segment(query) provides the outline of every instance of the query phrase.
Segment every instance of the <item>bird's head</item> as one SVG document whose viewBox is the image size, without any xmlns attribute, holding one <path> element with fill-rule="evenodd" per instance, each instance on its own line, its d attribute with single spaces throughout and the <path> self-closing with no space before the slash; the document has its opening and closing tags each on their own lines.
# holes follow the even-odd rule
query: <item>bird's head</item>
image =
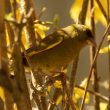
<svg viewBox="0 0 110 110">
<path fill-rule="evenodd" d="M 96 47 L 96 43 L 94 39 L 94 36 L 92 32 L 87 26 L 78 24 L 75 24 L 74 27 L 75 29 L 78 34 L 77 38 L 79 41 L 80 42 L 85 43 L 83 44 L 88 45 L 86 44 Z"/>
</svg>

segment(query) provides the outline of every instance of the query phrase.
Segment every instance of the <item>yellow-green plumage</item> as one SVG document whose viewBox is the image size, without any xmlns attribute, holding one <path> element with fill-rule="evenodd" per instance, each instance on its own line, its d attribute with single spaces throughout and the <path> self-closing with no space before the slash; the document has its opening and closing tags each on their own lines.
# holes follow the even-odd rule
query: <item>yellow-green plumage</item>
<svg viewBox="0 0 110 110">
<path fill-rule="evenodd" d="M 93 36 L 91 32 L 87 27 L 83 25 L 74 24 L 65 28 L 63 28 L 49 35 L 40 42 L 39 46 L 28 49 L 27 52 L 30 59 L 32 65 L 35 69 L 39 69 L 43 71 L 44 72 L 49 73 L 51 71 L 57 70 L 64 66 L 68 65 L 70 61 L 71 61 L 77 56 L 78 56 L 81 49 L 89 43 L 87 43 L 88 41 L 94 44 L 93 37 Z"/>
</svg>

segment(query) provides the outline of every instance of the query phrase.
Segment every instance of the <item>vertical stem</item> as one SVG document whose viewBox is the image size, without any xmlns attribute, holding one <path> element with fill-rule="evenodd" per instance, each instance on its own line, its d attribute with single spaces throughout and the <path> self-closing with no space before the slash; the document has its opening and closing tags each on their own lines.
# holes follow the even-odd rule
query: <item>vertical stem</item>
<svg viewBox="0 0 110 110">
<path fill-rule="evenodd" d="M 52 97 L 52 99 L 56 104 L 56 102 L 58 98 L 62 93 L 61 89 L 57 88 L 56 88 Z M 53 105 L 52 103 L 49 108 L 49 110 L 53 110 L 55 107 L 54 103 Z"/>
<path fill-rule="evenodd" d="M 31 47 L 36 46 L 36 38 L 34 29 L 34 25 L 33 21 L 34 21 L 36 17 L 34 12 L 33 11 L 32 15 L 28 20 L 24 29 L 25 33 L 28 46 L 28 48 Z M 20 6 L 21 4 L 21 10 L 24 15 L 24 16 L 28 13 L 30 8 L 32 8 L 32 2 L 28 0 L 29 1 L 25 0 L 21 0 Z M 42 96 L 41 95 L 41 100 L 42 108 L 45 110 L 47 110 L 46 98 Z M 35 77 L 35 74 L 31 73 L 31 75 L 37 83 L 37 80 L 38 82 L 40 75 L 39 77 L 37 73 L 36 76 L 38 77 Z"/>
<path fill-rule="evenodd" d="M 92 70 L 93 78 L 93 88 L 95 92 L 99 92 L 98 78 L 97 68 L 97 64 L 95 61 L 94 66 Z M 94 37 L 94 41 L 95 39 L 95 29 L 94 16 L 94 9 L 93 11 L 94 5 L 94 0 L 90 0 L 90 4 L 91 18 L 91 26 Z M 93 61 L 96 51 L 96 47 L 91 47 L 90 50 L 90 55 L 91 59 L 90 57 L 91 61 L 91 65 L 93 62 Z M 99 97 L 95 96 L 94 97 L 95 110 L 100 110 L 99 102 L 100 103 Z"/>
<path fill-rule="evenodd" d="M 14 101 L 16 102 L 18 110 L 32 110 L 31 107 L 28 88 L 27 86 L 26 79 L 24 72 L 24 69 L 22 63 L 22 57 L 21 50 L 20 46 L 18 42 L 16 42 L 15 44 L 14 42 L 13 49 L 13 61 L 14 65 L 13 69 L 14 67 L 14 72 L 15 76 L 12 80 L 13 86 L 13 93 Z M 18 35 L 17 32 L 16 35 Z"/>
<path fill-rule="evenodd" d="M 97 4 L 98 4 L 99 8 L 106 20 L 107 20 L 107 15 L 100 1 L 101 0 L 96 0 Z"/>
<path fill-rule="evenodd" d="M 83 0 L 82 8 L 80 13 L 79 18 L 78 20 L 80 24 L 85 24 L 86 15 L 87 11 L 88 5 L 89 0 Z"/>
<path fill-rule="evenodd" d="M 0 63 L 1 61 L 1 65 L 2 67 L 0 69 L 2 69 L 3 71 L 0 70 L 0 78 L 1 82 L 0 80 L 0 86 L 1 86 L 5 87 L 6 89 L 5 88 L 3 92 L 4 92 L 5 100 L 4 104 L 8 110 L 13 110 L 13 104 L 11 98 L 12 100 L 12 98 L 9 93 L 9 92 L 5 90 L 7 89 L 10 90 L 6 87 L 10 87 L 11 89 L 11 85 L 9 77 L 8 61 L 7 51 L 7 47 L 4 51 L 4 47 L 6 47 L 6 38 L 4 25 L 4 23 L 2 27 L 3 29 L 2 33 L 0 33 L 1 40 L 0 38 L 1 43 L 0 41 L 1 45 L 0 43 L 1 49 L 0 48 L 1 52 L 0 54 L 1 54 L 0 58 L 1 57 L 0 61 L 1 59 Z M 6 64 L 2 59 L 3 56 L 7 62 Z M 2 110 L 1 108 L 0 110 Z"/>
<path fill-rule="evenodd" d="M 79 16 L 79 23 L 81 23 L 81 24 L 85 24 L 85 20 L 86 20 L 86 14 L 87 14 L 88 3 L 89 3 L 89 0 L 83 0 L 83 5 L 82 5 L 82 8 Z M 80 110 L 83 110 L 86 96 L 87 90 L 85 90 L 84 98 L 83 99 L 81 104 L 81 107 Z M 87 86 L 86 89 L 87 89 L 89 84 Z M 88 83 L 89 83 L 89 80 L 88 80 Z M 76 63 L 77 64 L 78 62 Z M 90 79 L 88 78 L 88 79 Z M 77 59 L 78 60 L 78 59 Z M 90 76 L 91 77 L 91 76 Z"/>
<path fill-rule="evenodd" d="M 65 91 L 69 102 L 71 106 L 72 110 L 76 110 L 75 106 L 73 101 L 69 90 L 65 79 L 62 81 L 64 81 L 63 88 L 64 86 L 64 91 Z"/>
<path fill-rule="evenodd" d="M 13 105 L 13 100 L 11 95 L 8 91 L 4 89 L 5 100 L 6 108 L 9 110 L 14 110 Z"/>
<path fill-rule="evenodd" d="M 83 98 L 81 105 L 81 106 L 80 110 L 83 110 L 84 108 L 84 104 L 87 92 L 89 85 L 90 80 L 92 75 L 92 70 L 94 66 L 94 64 L 98 56 L 99 52 L 100 49 L 105 38 L 109 29 L 110 29 L 110 23 L 109 23 L 103 35 L 97 50 L 95 54 L 93 62 L 89 71 L 88 79 L 86 88 L 85 89 L 84 95 Z"/>
<path fill-rule="evenodd" d="M 4 105 L 4 103 L 2 99 L 0 97 L 0 110 L 5 110 Z"/>
<path fill-rule="evenodd" d="M 72 98 L 73 92 L 73 91 L 75 83 L 76 76 L 77 66 L 78 62 L 78 57 L 76 57 L 77 60 L 75 61 L 73 61 L 71 73 L 70 78 L 70 86 L 69 84 L 70 88 L 69 86 L 71 96 Z"/>
<path fill-rule="evenodd" d="M 25 31 L 26 38 L 28 46 L 28 48 L 32 46 L 36 46 L 36 40 L 34 28 L 34 23 L 33 22 L 35 19 L 35 15 L 33 14 L 35 14 L 33 11 L 32 15 L 34 16 L 31 16 L 28 20 L 26 25 L 24 29 Z M 22 10 L 22 14 L 24 14 L 24 16 L 28 13 L 30 8 L 32 8 L 29 0 L 21 0 L 20 7 L 21 12 Z"/>
<path fill-rule="evenodd" d="M 11 8 L 13 15 L 14 19 L 16 19 L 16 7 L 17 9 L 16 4 L 17 6 L 16 0 L 9 1 L 11 2 Z"/>
<path fill-rule="evenodd" d="M 106 109 L 110 110 L 110 50 L 109 46 L 110 44 L 110 40 L 108 40 L 108 57 L 109 61 L 108 59 L 109 68 L 108 75 L 109 79 L 108 77 L 109 83 L 109 87 L 108 91 L 109 95 L 109 99 L 108 108 Z M 107 1 L 107 15 L 108 15 L 107 19 L 107 23 L 109 23 L 110 19 L 110 1 L 108 0 Z M 108 35 L 110 35 L 110 29 L 108 32 Z"/>
<path fill-rule="evenodd" d="M 8 92 L 10 91 L 4 90 L 5 100 L 6 108 L 9 110 L 14 110 L 13 105 L 13 100 L 11 94 Z M 9 14 L 10 10 L 11 12 L 10 1 L 4 0 L 5 6 L 5 13 L 8 14 Z M 7 42 L 5 42 L 5 43 L 7 47 Z M 7 37 L 5 34 L 5 39 Z M 5 27 L 4 32 L 6 29 Z M 11 85 L 12 84 L 8 85 L 11 86 Z M 10 38 L 12 37 L 11 35 Z M 9 61 L 8 57 L 7 58 Z M 8 63 L 7 64 L 8 66 Z M 8 71 L 9 73 L 9 70 Z"/>
<path fill-rule="evenodd" d="M 15 102 L 16 102 L 18 109 L 23 110 L 32 110 L 30 100 L 29 93 L 27 85 L 26 78 L 24 71 L 24 68 L 22 64 L 22 58 L 21 47 L 20 42 L 21 44 L 21 38 L 22 26 L 19 25 L 23 25 L 21 24 L 18 25 L 20 26 L 16 26 L 14 23 L 13 33 L 14 33 L 13 35 L 15 36 L 10 36 L 14 38 L 12 53 L 13 61 L 13 66 L 14 64 L 13 68 L 15 77 L 12 79 L 10 80 L 12 80 L 13 90 L 13 97 Z M 12 12 L 15 20 L 16 22 L 17 23 L 18 23 L 16 15 L 16 12 L 18 8 L 17 5 L 18 5 L 16 1 L 17 0 L 13 0 L 11 3 Z"/>
</svg>

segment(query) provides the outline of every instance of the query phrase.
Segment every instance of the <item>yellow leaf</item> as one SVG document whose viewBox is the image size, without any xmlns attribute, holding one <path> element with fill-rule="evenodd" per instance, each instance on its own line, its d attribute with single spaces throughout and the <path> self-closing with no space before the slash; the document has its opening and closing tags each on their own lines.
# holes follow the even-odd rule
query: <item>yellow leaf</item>
<svg viewBox="0 0 110 110">
<path fill-rule="evenodd" d="M 75 0 L 74 3 L 73 3 L 71 8 L 70 11 L 71 18 L 73 18 L 77 23 L 79 15 L 79 14 L 81 10 L 82 2 L 84 0 Z"/>
<path fill-rule="evenodd" d="M 21 0 L 16 0 L 17 3 L 20 3 Z"/>
<path fill-rule="evenodd" d="M 72 18 L 76 21 L 78 21 L 79 14 L 81 10 L 82 6 L 82 4 L 83 0 L 75 0 L 75 1 L 72 6 L 70 10 L 70 14 Z M 94 3 L 94 10 L 93 8 L 94 12 L 95 23 L 100 22 L 105 26 L 107 25 L 106 19 L 104 17 L 96 1 Z M 91 14 L 90 9 L 90 4 L 89 4 L 87 12 L 86 23 L 87 26 L 90 26 L 90 18 Z M 105 11 L 106 13 L 107 11 L 107 4 L 106 0 L 99 0 L 101 3 Z"/>
<path fill-rule="evenodd" d="M 57 88 L 62 88 L 62 82 L 57 80 L 54 82 L 54 86 Z"/>
<path fill-rule="evenodd" d="M 79 88 L 76 88 L 75 86 L 74 93 L 75 93 L 73 97 L 74 102 L 77 103 L 79 99 L 80 100 L 83 96 L 84 94 L 84 90 L 83 90 Z M 85 88 L 87 84 L 87 79 L 84 79 L 80 85 L 81 87 Z M 89 93 L 87 93 L 85 103 L 89 103 L 90 99 L 90 97 Z"/>
<path fill-rule="evenodd" d="M 101 102 L 100 105 L 100 109 L 102 110 L 106 110 L 107 108 L 107 103 L 105 103 Z"/>
<path fill-rule="evenodd" d="M 34 28 L 36 36 L 36 40 L 38 36 L 39 37 L 42 39 L 45 38 L 45 31 L 49 30 L 49 26 L 48 28 L 47 26 L 37 23 L 35 25 L 34 23 Z M 29 44 L 27 38 L 25 34 L 26 34 L 24 30 L 22 32 L 22 41 L 26 49 L 30 48 L 29 47 Z"/>
<path fill-rule="evenodd" d="M 76 110 L 80 110 L 80 107 L 79 106 L 75 106 Z"/>
<path fill-rule="evenodd" d="M 95 20 L 99 21 L 100 22 L 105 26 L 107 25 L 107 22 L 102 13 L 96 1 L 95 2 Z M 106 13 L 107 13 L 107 1 L 105 0 L 99 0 L 103 7 Z"/>
<path fill-rule="evenodd" d="M 87 78 L 86 78 L 81 82 L 80 86 L 82 87 L 86 87 L 87 83 Z"/>
<path fill-rule="evenodd" d="M 13 20 L 13 14 L 11 13 L 7 14 L 6 13 L 5 18 L 8 20 Z"/>
<path fill-rule="evenodd" d="M 108 35 L 107 39 L 110 40 L 110 35 Z"/>
<path fill-rule="evenodd" d="M 26 39 L 28 39 L 25 34 L 24 30 L 23 28 L 22 34 L 21 32 L 22 36 L 21 39 L 26 50 L 27 49 L 28 49 L 30 45 L 29 44 L 28 40 Z"/>
<path fill-rule="evenodd" d="M 104 54 L 102 53 L 106 53 L 110 51 L 110 45 L 106 47 L 105 47 L 101 49 L 100 49 L 99 53 Z"/>
<path fill-rule="evenodd" d="M 60 103 L 62 100 L 62 95 L 61 95 L 57 98 L 56 105 L 60 104 Z"/>
<path fill-rule="evenodd" d="M 57 26 L 58 26 L 59 20 L 59 16 L 60 15 L 56 14 L 53 19 L 54 24 Z"/>
<path fill-rule="evenodd" d="M 39 35 L 42 39 L 45 38 L 45 31 L 49 30 L 49 27 L 48 27 L 44 25 L 40 24 L 36 23 L 38 24 L 34 24 L 34 28 L 36 33 L 39 34 Z"/>
<path fill-rule="evenodd" d="M 48 86 L 47 89 L 48 92 L 50 92 L 52 87 L 50 86 Z"/>
<path fill-rule="evenodd" d="M 14 106 L 14 110 L 18 110 L 17 107 L 16 103 L 14 103 L 13 108 Z"/>
<path fill-rule="evenodd" d="M 0 97 L 5 103 L 5 99 L 4 90 L 0 85 Z"/>
<path fill-rule="evenodd" d="M 5 29 L 6 37 L 6 41 L 8 47 L 10 43 L 9 39 L 9 35 L 7 30 L 7 26 Z"/>
</svg>

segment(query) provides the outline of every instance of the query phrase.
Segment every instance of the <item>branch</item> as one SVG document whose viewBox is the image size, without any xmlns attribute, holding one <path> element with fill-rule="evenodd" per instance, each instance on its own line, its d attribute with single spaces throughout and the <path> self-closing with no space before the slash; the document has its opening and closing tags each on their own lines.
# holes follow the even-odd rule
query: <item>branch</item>
<svg viewBox="0 0 110 110">
<path fill-rule="evenodd" d="M 86 91 L 88 92 L 93 95 L 94 95 L 107 102 L 109 101 L 109 98 L 105 96 L 104 96 L 101 94 L 100 93 L 89 90 Z M 86 89 L 78 85 L 76 85 L 74 86 L 83 90 L 84 90 Z"/>
<path fill-rule="evenodd" d="M 102 5 L 99 0 L 96 0 L 97 3 L 100 9 L 106 20 L 107 22 L 107 15 Z"/>
<path fill-rule="evenodd" d="M 5 110 L 5 108 L 3 100 L 2 100 L 0 96 L 0 110 Z"/>
<path fill-rule="evenodd" d="M 83 0 L 82 8 L 80 13 L 79 18 L 78 20 L 80 24 L 85 24 L 86 15 L 87 11 L 88 5 L 89 0 Z"/>
<path fill-rule="evenodd" d="M 89 71 L 89 74 L 86 88 L 84 93 L 83 100 L 82 101 L 80 110 L 83 110 L 84 109 L 84 105 L 87 92 L 89 84 L 92 74 L 92 70 L 93 68 L 99 53 L 100 49 L 105 38 L 109 29 L 110 29 L 110 23 L 109 23 L 102 37 L 101 41 L 97 50 L 95 54 L 93 62 Z"/>
<path fill-rule="evenodd" d="M 108 65 L 109 63 L 108 68 L 109 66 L 108 70 L 108 74 L 109 78 L 108 77 L 109 82 L 109 86 L 108 91 L 109 97 L 108 108 L 106 109 L 110 110 L 110 50 L 109 46 L 110 44 L 110 40 L 108 40 Z M 108 17 L 107 22 L 108 24 L 110 20 L 110 1 L 108 0 L 107 1 L 107 14 L 108 16 L 107 19 Z M 110 35 L 110 29 L 108 32 L 108 35 Z"/>
<path fill-rule="evenodd" d="M 93 88 L 95 92 L 99 92 L 99 81 L 97 69 L 97 64 L 95 61 L 94 66 L 92 70 L 93 78 Z M 90 6 L 91 20 L 91 26 L 94 37 L 94 42 L 96 38 L 95 33 L 95 27 L 94 14 L 94 9 L 93 11 L 94 5 L 94 0 L 90 0 Z M 94 99 L 95 110 L 100 110 L 100 106 L 99 103 L 100 105 L 100 101 L 99 97 L 95 96 Z M 96 47 L 92 47 L 91 46 L 90 51 L 91 65 L 92 63 L 93 62 L 96 51 Z"/>
</svg>

